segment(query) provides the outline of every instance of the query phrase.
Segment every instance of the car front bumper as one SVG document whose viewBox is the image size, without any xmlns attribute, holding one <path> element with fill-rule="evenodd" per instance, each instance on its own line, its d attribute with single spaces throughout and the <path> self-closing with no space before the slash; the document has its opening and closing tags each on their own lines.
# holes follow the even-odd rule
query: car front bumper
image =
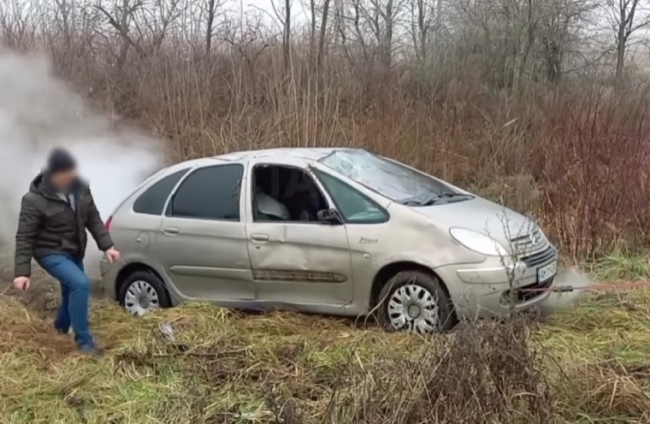
<svg viewBox="0 0 650 424">
<path fill-rule="evenodd" d="M 543 290 L 552 285 L 555 275 L 538 282 L 538 270 L 557 262 L 557 250 L 550 245 L 548 248 L 521 260 L 512 261 L 507 258 L 489 257 L 483 262 L 478 264 L 459 264 L 440 267 L 435 270 L 439 276 L 446 284 L 457 314 L 461 319 L 469 319 L 500 316 L 507 314 L 513 306 L 516 311 L 528 310 L 548 298 L 551 292 Z"/>
</svg>

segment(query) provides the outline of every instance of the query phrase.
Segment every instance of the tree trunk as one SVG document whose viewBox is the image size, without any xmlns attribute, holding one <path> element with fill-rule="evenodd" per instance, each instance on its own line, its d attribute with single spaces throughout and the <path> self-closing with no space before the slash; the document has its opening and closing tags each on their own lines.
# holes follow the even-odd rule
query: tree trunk
<svg viewBox="0 0 650 424">
<path fill-rule="evenodd" d="M 616 79 L 619 80 L 622 78 L 624 70 L 624 65 L 626 46 L 625 38 L 624 33 L 624 28 L 620 28 L 617 41 L 617 52 L 616 75 Z"/>
<path fill-rule="evenodd" d="M 318 68 L 321 69 L 323 59 L 325 43 L 326 33 L 326 29 L 329 12 L 329 8 L 330 6 L 331 0 L 325 0 L 324 5 L 321 23 L 319 39 L 318 55 L 317 60 Z"/>
<path fill-rule="evenodd" d="M 283 37 L 284 59 L 285 69 L 288 69 L 290 65 L 290 52 L 291 48 L 290 44 L 291 40 L 291 0 L 285 0 L 285 13 L 284 32 Z"/>
<path fill-rule="evenodd" d="M 208 56 L 211 50 L 213 31 L 214 20 L 216 11 L 215 12 L 216 4 L 216 0 L 209 0 L 208 9 L 208 16 L 206 34 L 206 56 Z"/>
</svg>

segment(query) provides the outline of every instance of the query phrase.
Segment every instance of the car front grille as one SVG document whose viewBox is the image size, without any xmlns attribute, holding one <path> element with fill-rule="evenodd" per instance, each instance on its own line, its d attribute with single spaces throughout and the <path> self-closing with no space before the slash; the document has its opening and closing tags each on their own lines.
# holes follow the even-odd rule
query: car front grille
<svg viewBox="0 0 650 424">
<path fill-rule="evenodd" d="M 510 243 L 514 251 L 519 253 L 519 255 L 524 255 L 542 250 L 548 243 L 546 239 L 540 230 L 536 228 L 530 233 L 510 238 Z"/>
<path fill-rule="evenodd" d="M 551 262 L 551 261 L 556 259 L 557 255 L 556 250 L 550 246 L 545 249 L 529 255 L 521 257 L 520 260 L 526 264 L 528 268 L 534 267 Z"/>
</svg>

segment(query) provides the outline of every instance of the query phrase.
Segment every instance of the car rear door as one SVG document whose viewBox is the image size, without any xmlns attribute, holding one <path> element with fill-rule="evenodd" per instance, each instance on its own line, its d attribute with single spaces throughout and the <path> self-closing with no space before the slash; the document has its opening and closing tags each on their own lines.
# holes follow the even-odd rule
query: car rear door
<svg viewBox="0 0 650 424">
<path fill-rule="evenodd" d="M 183 296 L 218 301 L 250 300 L 255 298 L 255 289 L 250 268 L 245 223 L 241 220 L 242 184 L 245 178 L 245 166 L 240 163 L 223 163 L 196 168 L 183 179 L 169 200 L 160 231 L 156 234 L 155 249 L 175 287 Z"/>
<path fill-rule="evenodd" d="M 147 181 L 132 195 L 121 204 L 107 221 L 107 225 L 110 229 L 111 236 L 115 245 L 122 255 L 122 261 L 116 266 L 110 263 L 103 256 L 100 262 L 100 268 L 103 278 L 109 275 L 113 279 L 112 284 L 118 283 L 117 278 L 119 269 L 132 263 L 143 263 L 152 268 L 160 274 L 164 275 L 165 271 L 155 251 L 155 246 L 152 242 L 161 228 L 166 203 L 173 190 L 180 181 L 191 169 L 190 165 L 185 164 L 176 167 L 172 170 L 165 170 L 154 176 Z M 110 293 L 117 299 L 119 292 Z M 120 289 L 115 286 L 110 289 Z"/>
</svg>

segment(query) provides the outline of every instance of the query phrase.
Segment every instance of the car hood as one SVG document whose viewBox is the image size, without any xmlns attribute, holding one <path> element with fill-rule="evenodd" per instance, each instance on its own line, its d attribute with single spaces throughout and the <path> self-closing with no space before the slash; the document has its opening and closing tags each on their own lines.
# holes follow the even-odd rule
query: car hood
<svg viewBox="0 0 650 424">
<path fill-rule="evenodd" d="M 411 207 L 412 210 L 429 218 L 437 224 L 447 229 L 456 228 L 462 228 L 475 231 L 489 236 L 498 242 L 511 253 L 513 249 L 511 239 L 529 234 L 536 228 L 536 224 L 530 219 L 503 206 L 479 197 L 475 197 L 471 200 L 421 207 Z"/>
</svg>

